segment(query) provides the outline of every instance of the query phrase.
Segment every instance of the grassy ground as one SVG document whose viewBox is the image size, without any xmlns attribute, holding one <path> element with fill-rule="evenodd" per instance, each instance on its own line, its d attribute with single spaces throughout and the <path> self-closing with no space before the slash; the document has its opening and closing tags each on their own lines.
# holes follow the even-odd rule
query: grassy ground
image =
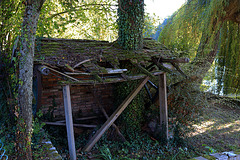
<svg viewBox="0 0 240 160">
<path fill-rule="evenodd" d="M 237 150 L 240 150 L 240 106 L 233 105 L 232 103 L 221 100 L 211 99 L 209 105 L 206 109 L 205 109 L 201 118 L 201 124 L 194 125 L 197 131 L 192 132 L 189 137 L 189 140 L 192 145 L 195 146 L 197 151 L 201 153 L 218 152 Z"/>
</svg>

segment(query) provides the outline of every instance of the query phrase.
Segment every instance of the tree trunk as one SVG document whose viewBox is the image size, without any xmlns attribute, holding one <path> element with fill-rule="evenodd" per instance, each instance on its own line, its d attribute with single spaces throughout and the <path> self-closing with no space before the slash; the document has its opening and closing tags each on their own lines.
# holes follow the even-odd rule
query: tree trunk
<svg viewBox="0 0 240 160">
<path fill-rule="evenodd" d="M 119 15 L 118 21 L 118 25 L 119 29 L 118 34 L 119 35 L 118 42 L 124 49 L 129 50 L 137 50 L 142 49 L 143 45 L 143 36 L 142 31 L 143 33 L 144 13 L 144 0 L 118 0 L 119 4 L 118 11 L 118 17 Z"/>
<path fill-rule="evenodd" d="M 37 25 L 38 20 L 42 4 L 44 3 L 44 0 L 31 0 L 33 1 L 28 0 L 26 5 L 25 12 L 23 17 L 23 21 L 20 40 L 21 42 L 20 50 L 19 67 L 19 77 L 18 100 L 18 104 L 20 108 L 19 115 L 18 124 L 17 139 L 18 159 L 32 159 L 31 146 L 32 122 L 32 88 L 33 66 L 33 62 L 35 43 L 35 36 Z"/>
</svg>

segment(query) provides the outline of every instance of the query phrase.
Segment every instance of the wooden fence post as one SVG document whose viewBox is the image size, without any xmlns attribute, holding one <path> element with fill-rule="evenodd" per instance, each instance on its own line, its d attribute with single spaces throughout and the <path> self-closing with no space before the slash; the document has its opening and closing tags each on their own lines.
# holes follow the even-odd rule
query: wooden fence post
<svg viewBox="0 0 240 160">
<path fill-rule="evenodd" d="M 71 104 L 70 89 L 69 85 L 65 85 L 64 87 L 63 85 L 63 91 L 64 105 L 65 111 L 66 127 L 67 131 L 68 145 L 69 149 L 70 157 L 71 160 L 76 160 L 76 153 L 75 144 L 74 135 L 73 126 L 72 111 Z"/>
<path fill-rule="evenodd" d="M 163 141 L 168 139 L 168 118 L 167 101 L 167 97 L 166 80 L 166 74 L 164 71 L 164 73 L 159 75 L 159 99 L 160 115 L 160 125 L 162 133 L 161 132 L 163 140 Z"/>
</svg>

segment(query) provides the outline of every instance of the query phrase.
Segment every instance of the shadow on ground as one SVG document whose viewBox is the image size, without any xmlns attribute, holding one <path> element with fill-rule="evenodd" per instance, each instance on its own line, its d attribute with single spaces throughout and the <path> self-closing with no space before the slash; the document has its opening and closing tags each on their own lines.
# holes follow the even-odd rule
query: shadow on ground
<svg viewBox="0 0 240 160">
<path fill-rule="evenodd" d="M 240 105 L 237 109 L 235 106 L 234 108 L 230 105 L 224 104 L 214 101 L 213 100 L 205 110 L 201 118 L 201 124 L 195 124 L 194 126 L 196 130 L 190 134 L 189 139 L 190 143 L 195 147 L 196 151 L 207 154 L 213 152 L 220 152 L 236 150 L 240 149 Z"/>
</svg>

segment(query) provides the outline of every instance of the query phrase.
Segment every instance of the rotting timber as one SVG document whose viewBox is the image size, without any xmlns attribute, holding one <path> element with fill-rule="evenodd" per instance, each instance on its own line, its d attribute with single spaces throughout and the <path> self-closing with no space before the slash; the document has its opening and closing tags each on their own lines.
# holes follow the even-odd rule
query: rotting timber
<svg viewBox="0 0 240 160">
<path fill-rule="evenodd" d="M 166 139 L 168 135 L 167 124 L 168 126 L 166 87 L 166 76 L 165 72 L 179 71 L 184 76 L 186 76 L 180 68 L 178 63 L 187 63 L 190 59 L 176 57 L 173 53 L 160 43 L 150 39 L 144 39 L 142 50 L 132 51 L 124 50 L 115 42 L 110 43 L 106 41 L 85 40 L 63 39 L 57 39 L 39 38 L 36 42 L 35 69 L 37 67 L 37 73 L 47 75 L 51 72 L 57 73 L 61 75 L 61 79 L 58 83 L 63 86 L 63 94 L 65 113 L 66 123 L 68 138 L 70 156 L 73 160 L 76 158 L 72 116 L 71 108 L 70 85 L 88 85 L 113 83 L 131 80 L 142 79 L 139 84 L 128 96 L 111 116 L 106 116 L 107 120 L 84 148 L 83 151 L 89 151 L 111 125 L 114 125 L 114 122 L 122 112 L 143 87 L 149 82 L 151 83 L 150 78 L 158 76 L 159 80 L 158 94 L 160 110 L 160 125 L 164 126 Z M 120 67 L 124 65 L 124 69 Z M 171 65 L 166 65 L 167 62 Z"/>
<path fill-rule="evenodd" d="M 144 39 L 144 46 L 142 50 L 134 51 L 129 51 L 121 49 L 119 45 L 115 42 L 110 43 L 106 41 L 85 40 L 65 39 L 57 39 L 39 38 L 36 42 L 36 46 L 35 65 L 41 65 L 42 70 L 47 69 L 45 71 L 49 69 L 53 72 L 59 71 L 64 78 L 58 83 L 67 84 L 75 83 L 73 84 L 90 85 L 96 83 L 111 83 L 133 79 L 141 79 L 145 75 L 152 77 L 152 72 L 164 71 L 169 72 L 173 71 L 163 64 L 168 63 L 172 64 L 179 71 L 178 63 L 187 63 L 189 60 L 185 58 L 176 58 L 173 53 L 160 43 L 150 39 Z M 121 65 L 127 63 L 131 64 L 136 72 L 133 76 L 133 71 L 128 76 L 128 68 L 121 69 Z"/>
</svg>

